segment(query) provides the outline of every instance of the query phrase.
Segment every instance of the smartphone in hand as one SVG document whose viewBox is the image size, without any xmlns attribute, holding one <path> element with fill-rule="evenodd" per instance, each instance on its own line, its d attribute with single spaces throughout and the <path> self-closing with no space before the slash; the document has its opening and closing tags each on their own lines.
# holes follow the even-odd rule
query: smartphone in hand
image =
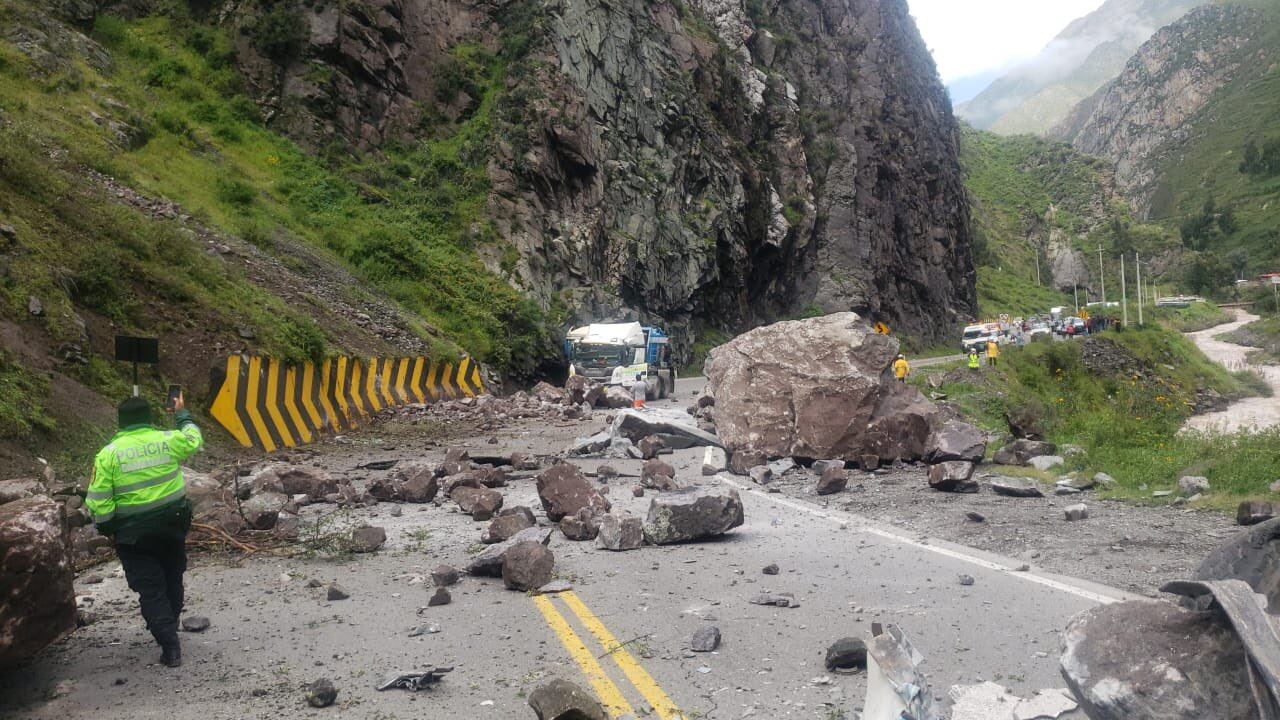
<svg viewBox="0 0 1280 720">
<path fill-rule="evenodd" d="M 182 389 L 180 385 L 172 384 L 168 388 L 168 392 L 165 407 L 167 411 L 172 412 L 176 411 L 177 402 L 182 396 Z"/>
</svg>

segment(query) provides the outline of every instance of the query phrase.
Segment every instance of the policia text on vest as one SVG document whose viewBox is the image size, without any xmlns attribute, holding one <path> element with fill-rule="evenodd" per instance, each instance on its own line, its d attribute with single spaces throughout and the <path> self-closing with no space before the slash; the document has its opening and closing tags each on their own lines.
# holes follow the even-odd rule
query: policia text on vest
<svg viewBox="0 0 1280 720">
<path fill-rule="evenodd" d="M 115 538 L 116 548 L 130 588 L 139 594 L 141 611 L 148 628 L 162 649 L 161 662 L 172 667 L 181 664 L 177 622 L 184 603 L 183 575 L 186 568 L 185 538 L 192 522 L 192 510 L 180 464 L 203 447 L 203 436 L 185 409 L 181 395 L 175 406 L 176 431 L 161 431 L 151 426 L 151 406 L 141 397 L 128 398 L 118 408 L 120 430 L 95 458 L 92 479 L 85 499 L 98 531 Z"/>
</svg>

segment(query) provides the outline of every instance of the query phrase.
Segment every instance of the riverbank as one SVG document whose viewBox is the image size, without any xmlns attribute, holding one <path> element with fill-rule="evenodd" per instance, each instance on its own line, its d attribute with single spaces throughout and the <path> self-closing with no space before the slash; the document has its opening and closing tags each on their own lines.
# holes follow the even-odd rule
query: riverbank
<svg viewBox="0 0 1280 720">
<path fill-rule="evenodd" d="M 1253 397 L 1237 400 L 1224 410 L 1191 417 L 1186 424 L 1187 429 L 1224 433 L 1232 433 L 1244 430 L 1264 430 L 1280 426 L 1280 366 L 1250 364 L 1247 356 L 1256 349 L 1222 339 L 1224 335 L 1231 333 L 1260 318 L 1241 309 L 1236 309 L 1234 321 L 1207 329 L 1186 334 L 1206 356 L 1232 371 L 1249 370 L 1261 377 L 1272 390 L 1271 397 Z"/>
</svg>

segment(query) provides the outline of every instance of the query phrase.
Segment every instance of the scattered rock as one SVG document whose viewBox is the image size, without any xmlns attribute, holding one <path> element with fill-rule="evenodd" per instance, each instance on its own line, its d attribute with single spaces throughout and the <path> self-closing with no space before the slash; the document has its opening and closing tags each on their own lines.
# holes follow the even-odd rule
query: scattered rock
<svg viewBox="0 0 1280 720">
<path fill-rule="evenodd" d="M 768 459 L 763 453 L 751 450 L 744 449 L 728 454 L 727 470 L 734 475 L 746 476 L 753 467 L 765 465 Z"/>
<path fill-rule="evenodd" d="M 963 586 L 971 586 L 975 584 L 975 580 L 972 576 L 965 574 L 960 574 L 958 579 L 959 584 Z"/>
<path fill-rule="evenodd" d="M 867 649 L 863 640 L 857 638 L 847 637 L 838 640 L 828 648 L 825 658 L 825 666 L 828 671 L 843 674 L 855 673 L 867 669 Z"/>
<path fill-rule="evenodd" d="M 1040 471 L 1048 471 L 1056 467 L 1064 465 L 1065 461 L 1063 457 L 1054 455 L 1047 455 L 1045 456 L 1039 456 L 1030 458 L 1029 465 Z"/>
<path fill-rule="evenodd" d="M 351 537 L 351 550 L 356 553 L 371 553 L 382 547 L 387 538 L 385 528 L 374 526 L 364 526 L 353 531 Z"/>
<path fill-rule="evenodd" d="M 973 463 L 962 461 L 950 461 L 930 466 L 928 480 L 930 487 L 945 492 L 968 493 L 976 493 L 979 489 L 977 481 L 972 479 L 974 468 Z"/>
<path fill-rule="evenodd" d="M 691 643 L 691 650 L 695 652 L 712 652 L 719 648 L 721 640 L 721 631 L 717 627 L 709 625 L 703 625 L 694 633 Z"/>
<path fill-rule="evenodd" d="M 1087 506 L 1082 503 L 1068 506 L 1064 509 L 1064 516 L 1067 521 L 1077 521 L 1086 519 L 1090 516 Z"/>
<path fill-rule="evenodd" d="M 67 531 L 63 523 L 63 509 L 59 502 L 42 495 L 18 499 L 0 506 L 0 658 L 0 669 L 13 667 L 29 658 L 47 645 L 72 632 L 77 627 L 77 613 L 73 583 L 74 576 Z"/>
<path fill-rule="evenodd" d="M 350 596 L 346 589 L 338 583 L 334 582 L 329 585 L 327 589 L 327 601 L 338 601 L 348 599 Z"/>
<path fill-rule="evenodd" d="M 1056 445 L 1050 442 L 1031 440 L 1023 438 L 1016 440 L 997 451 L 992 460 L 997 464 L 1023 466 L 1029 465 L 1032 458 L 1042 456 L 1050 456 L 1057 451 Z"/>
<path fill-rule="evenodd" d="M 501 515 L 493 519 L 487 529 L 482 541 L 486 544 L 492 544 L 508 540 L 520 531 L 535 526 L 532 514 L 517 513 L 505 514 Z"/>
<path fill-rule="evenodd" d="M 565 580 L 554 580 L 536 589 L 536 594 L 542 595 L 545 594 L 554 594 L 572 591 L 572 584 Z"/>
<path fill-rule="evenodd" d="M 929 463 L 936 463 L 950 461 L 965 461 L 975 463 L 980 463 L 986 454 L 987 444 L 985 433 L 973 425 L 956 420 L 949 420 L 932 433 L 926 445 L 924 460 Z"/>
<path fill-rule="evenodd" d="M 566 516 L 574 514 L 584 508 L 590 508 L 593 512 L 606 513 L 611 509 L 611 504 L 596 489 L 577 466 L 567 463 L 559 463 L 540 474 L 536 480 L 537 492 L 551 522 L 558 522 Z"/>
<path fill-rule="evenodd" d="M 748 469 L 748 477 L 755 483 L 761 485 L 767 485 L 774 480 L 774 474 L 771 468 L 766 465 L 759 465 Z"/>
<path fill-rule="evenodd" d="M 588 541 L 596 539 L 599 533 L 599 521 L 589 508 L 584 508 L 574 515 L 563 518 L 560 522 L 560 528 L 566 539 L 573 541 Z"/>
<path fill-rule="evenodd" d="M 338 692 L 333 683 L 328 678 L 320 678 L 307 685 L 305 689 L 305 697 L 309 705 L 318 708 L 322 708 L 330 706 L 335 702 Z"/>
<path fill-rule="evenodd" d="M 762 569 L 762 573 L 766 575 L 778 575 L 780 570 L 778 564 L 769 564 Z"/>
<path fill-rule="evenodd" d="M 483 487 L 482 488 L 464 487 L 455 487 L 450 494 L 450 498 L 455 501 L 463 512 L 472 516 L 474 521 L 484 521 L 492 519 L 501 508 L 504 501 L 503 495 L 498 491 Z"/>
<path fill-rule="evenodd" d="M 1205 493 L 1209 491 L 1211 486 L 1209 481 L 1206 477 L 1198 476 L 1183 476 L 1178 480 L 1179 488 L 1182 494 L 1188 496 Z"/>
<path fill-rule="evenodd" d="M 572 683 L 561 679 L 555 679 L 537 688 L 529 695 L 528 704 L 534 711 L 538 720 L 607 720 L 608 716 L 592 694 Z"/>
<path fill-rule="evenodd" d="M 1276 514 L 1275 506 L 1271 503 L 1259 501 L 1245 501 L 1238 506 L 1236 518 L 1238 524 L 1246 526 L 1258 524 L 1272 519 Z"/>
<path fill-rule="evenodd" d="M 28 305 L 28 311 L 31 316 L 39 316 L 43 315 L 44 311 L 43 305 L 40 299 L 34 296 L 29 296 Z"/>
<path fill-rule="evenodd" d="M 815 489 L 816 495 L 827 495 L 837 493 L 846 489 L 848 482 L 848 476 L 843 467 L 832 466 L 825 469 L 822 473 Z"/>
<path fill-rule="evenodd" d="M 1108 489 L 1116 487 L 1118 483 L 1116 480 L 1106 473 L 1099 472 L 1094 475 L 1092 479 L 1095 485 Z"/>
<path fill-rule="evenodd" d="M 190 616 L 182 619 L 181 624 L 182 629 L 188 632 L 197 633 L 203 632 L 209 628 L 211 624 L 209 618 L 202 616 Z"/>
<path fill-rule="evenodd" d="M 972 522 L 981 523 L 986 521 L 986 517 L 982 514 L 978 512 L 974 511 L 966 511 L 966 518 Z"/>
<path fill-rule="evenodd" d="M 0 505 L 35 496 L 47 495 L 48 491 L 43 483 L 33 478 L 20 478 L 0 481 Z"/>
<path fill-rule="evenodd" d="M 595 473 L 598 481 L 607 482 L 616 478 L 620 475 L 616 469 L 610 465 L 603 464 L 598 466 Z"/>
<path fill-rule="evenodd" d="M 785 594 L 761 593 L 751 597 L 747 602 L 758 605 L 782 607 L 799 607 L 793 596 Z"/>
<path fill-rule="evenodd" d="M 533 527 L 521 531 L 507 541 L 489 546 L 471 560 L 466 569 L 469 575 L 480 576 L 500 577 L 506 552 L 517 543 L 527 541 L 534 541 L 545 545 L 549 543 L 552 533 L 551 528 Z"/>
<path fill-rule="evenodd" d="M 744 511 L 740 496 L 736 490 L 716 487 L 693 487 L 661 494 L 652 500 L 643 531 L 644 537 L 650 544 L 663 545 L 690 541 L 717 536 L 744 524 Z"/>
<path fill-rule="evenodd" d="M 705 448 L 701 472 L 703 476 L 713 476 L 725 471 L 727 468 L 728 460 L 725 452 L 722 448 L 711 446 Z"/>
<path fill-rule="evenodd" d="M 458 583 L 460 579 L 460 573 L 458 569 L 450 565 L 445 564 L 441 564 L 432 571 L 431 575 L 434 585 L 440 587 L 446 587 L 454 585 Z"/>
<path fill-rule="evenodd" d="M 633 497 L 643 497 L 645 494 L 645 489 L 640 486 L 634 486 L 632 490 Z"/>
<path fill-rule="evenodd" d="M 452 599 L 450 593 L 446 587 L 437 587 L 432 595 L 428 600 L 427 607 L 436 607 L 450 604 Z"/>
<path fill-rule="evenodd" d="M 879 469 L 881 462 L 879 455 L 870 454 L 862 455 L 859 461 L 859 468 L 865 472 L 874 472 Z"/>
<path fill-rule="evenodd" d="M 1164 601 L 1134 601 L 1094 607 L 1074 617 L 1062 635 L 1060 669 L 1073 694 L 1091 720 L 1231 720 L 1255 717 L 1247 669 L 1248 657 L 1230 623 L 1216 613 L 1194 612 Z"/>
<path fill-rule="evenodd" d="M 1037 487 L 1033 485 L 1021 483 L 1002 478 L 998 480 L 994 480 L 990 482 L 990 487 L 993 492 L 999 495 L 1010 497 L 1023 498 L 1040 498 L 1044 497 L 1044 493 Z"/>
<path fill-rule="evenodd" d="M 661 438 L 656 435 L 650 435 L 643 438 L 635 444 L 640 451 L 643 459 L 648 460 L 654 459 L 663 451 L 668 449 L 666 444 Z"/>
<path fill-rule="evenodd" d="M 679 486 L 674 482 L 675 470 L 671 464 L 655 458 L 646 460 L 641 471 L 641 487 L 652 488 L 661 491 L 669 491 L 676 490 Z"/>
<path fill-rule="evenodd" d="M 597 538 L 598 545 L 602 548 L 614 551 L 622 551 L 638 549 L 642 546 L 644 539 L 644 526 L 639 517 L 629 515 L 607 514 L 601 518 L 599 532 Z"/>
</svg>

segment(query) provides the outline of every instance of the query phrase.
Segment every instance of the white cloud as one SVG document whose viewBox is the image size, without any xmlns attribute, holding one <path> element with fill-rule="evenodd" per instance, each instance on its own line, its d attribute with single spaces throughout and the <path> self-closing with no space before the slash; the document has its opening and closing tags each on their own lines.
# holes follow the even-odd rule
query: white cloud
<svg viewBox="0 0 1280 720">
<path fill-rule="evenodd" d="M 993 70 L 1006 68 L 1021 60 L 1034 56 L 1071 21 L 1098 8 L 1104 0 L 907 0 L 927 45 L 932 51 L 943 81 L 947 82 Z"/>
</svg>

